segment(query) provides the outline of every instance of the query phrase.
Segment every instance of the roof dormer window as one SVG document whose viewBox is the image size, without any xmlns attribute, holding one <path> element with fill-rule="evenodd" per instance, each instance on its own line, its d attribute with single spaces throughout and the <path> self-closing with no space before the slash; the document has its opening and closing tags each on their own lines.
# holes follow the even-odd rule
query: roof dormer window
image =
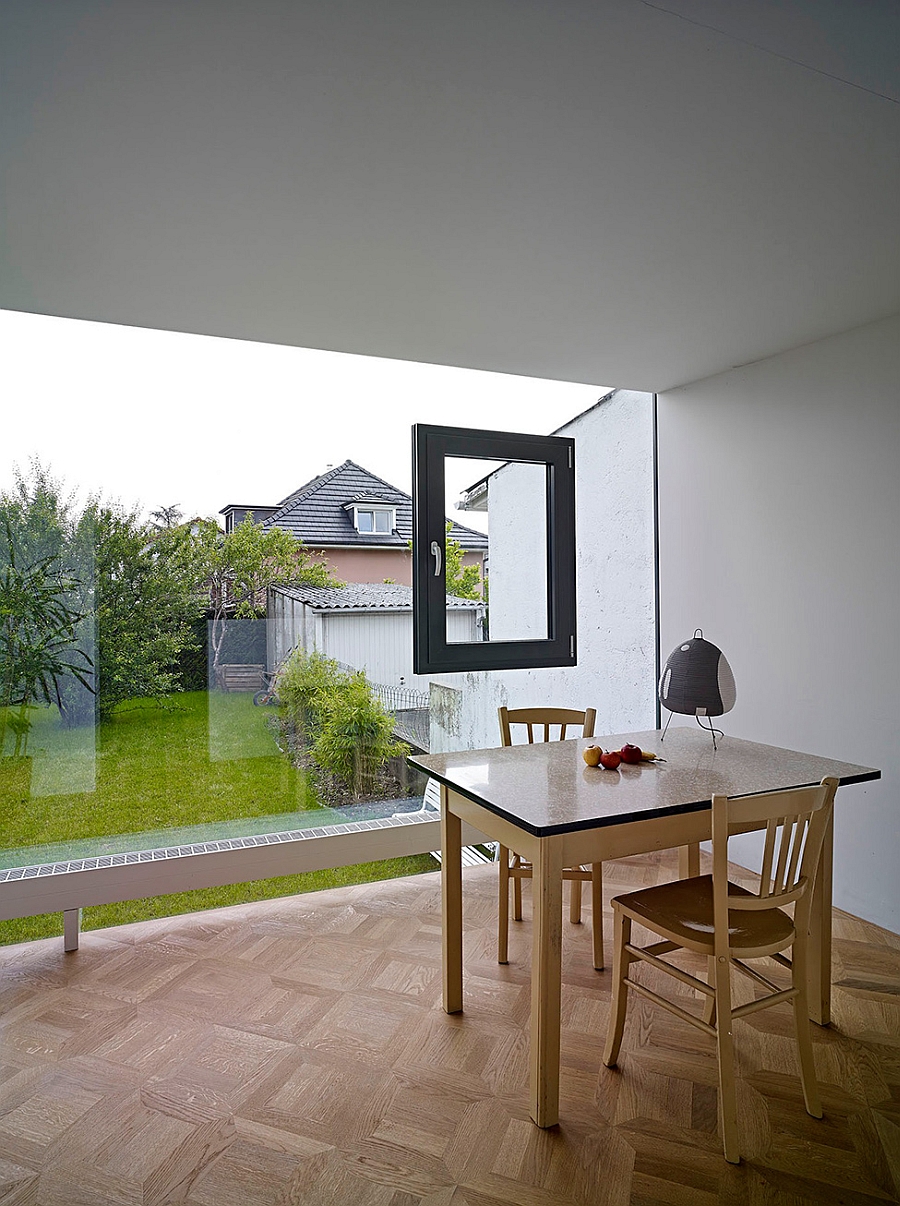
<svg viewBox="0 0 900 1206">
<path fill-rule="evenodd" d="M 364 499 L 360 499 L 346 505 L 345 509 L 352 514 L 354 528 L 361 534 L 390 534 L 396 526 L 396 510 L 395 506 Z"/>
<path fill-rule="evenodd" d="M 393 527 L 393 512 L 387 509 L 381 510 L 355 508 L 357 530 L 363 533 L 389 533 Z"/>
</svg>

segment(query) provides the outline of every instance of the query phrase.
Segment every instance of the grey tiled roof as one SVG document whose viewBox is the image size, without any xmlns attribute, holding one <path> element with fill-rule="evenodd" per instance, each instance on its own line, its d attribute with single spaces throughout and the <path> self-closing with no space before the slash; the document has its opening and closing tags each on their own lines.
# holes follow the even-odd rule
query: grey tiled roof
<svg viewBox="0 0 900 1206">
<path fill-rule="evenodd" d="M 308 604 L 321 610 L 359 609 L 412 610 L 412 587 L 401 584 L 380 584 L 352 583 L 340 588 L 326 588 L 295 586 L 281 586 L 274 588 L 281 594 Z M 447 600 L 447 609 L 459 609 L 474 608 L 482 605 L 482 601 L 465 599 L 449 596 Z"/>
<path fill-rule="evenodd" d="M 265 521 L 265 527 L 277 526 L 291 532 L 309 546 L 320 547 L 350 545 L 382 547 L 406 547 L 412 538 L 412 501 L 411 497 L 348 459 L 341 465 L 311 480 L 283 500 L 274 514 Z M 376 496 L 385 503 L 396 506 L 396 527 L 392 533 L 363 534 L 354 529 L 352 512 L 344 509 L 347 503 Z M 485 551 L 488 546 L 487 536 L 453 522 L 450 534 L 465 551 Z"/>
</svg>

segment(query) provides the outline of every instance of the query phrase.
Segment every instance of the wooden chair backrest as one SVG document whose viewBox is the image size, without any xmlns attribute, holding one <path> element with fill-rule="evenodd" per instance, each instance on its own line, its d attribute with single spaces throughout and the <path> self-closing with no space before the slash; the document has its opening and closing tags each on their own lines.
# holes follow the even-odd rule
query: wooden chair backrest
<svg viewBox="0 0 900 1206">
<path fill-rule="evenodd" d="M 513 744 L 511 730 L 513 724 L 526 726 L 528 743 L 535 743 L 535 728 L 542 728 L 544 736 L 538 736 L 538 741 L 565 740 L 568 727 L 579 726 L 581 730 L 579 735 L 583 737 L 593 737 L 596 717 L 596 710 L 592 708 L 581 710 L 551 707 L 514 709 L 499 707 L 498 712 L 502 745 L 509 746 Z M 551 728 L 558 728 L 558 736 L 551 736 Z"/>
<path fill-rule="evenodd" d="M 779 908 L 798 901 L 794 924 L 797 930 L 808 925 L 811 893 L 838 783 L 836 778 L 825 778 L 820 785 L 733 799 L 720 794 L 712 797 L 713 892 L 716 933 L 727 941 L 727 910 L 754 910 Z M 728 892 L 728 840 L 731 835 L 765 827 L 765 837 L 760 866 L 758 892 L 747 895 L 735 895 Z"/>
</svg>

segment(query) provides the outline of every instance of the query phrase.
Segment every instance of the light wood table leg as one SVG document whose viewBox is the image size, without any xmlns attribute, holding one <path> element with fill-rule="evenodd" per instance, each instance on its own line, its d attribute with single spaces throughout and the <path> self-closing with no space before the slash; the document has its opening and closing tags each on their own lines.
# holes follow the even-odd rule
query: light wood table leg
<svg viewBox="0 0 900 1206">
<path fill-rule="evenodd" d="M 533 899 L 531 1055 L 531 1116 L 538 1126 L 546 1128 L 556 1125 L 559 1119 L 559 1087 L 562 923 L 562 842 L 557 836 L 540 841 L 538 855 L 534 860 L 532 885 Z"/>
<path fill-rule="evenodd" d="M 680 879 L 696 877 L 700 875 L 700 850 L 699 843 L 693 843 L 680 847 L 678 852 L 679 866 L 678 873 Z"/>
<path fill-rule="evenodd" d="M 442 907 L 443 1005 L 447 1013 L 460 1012 L 463 1007 L 462 942 L 462 864 L 461 819 L 450 811 L 448 804 L 448 788 L 442 784 L 441 792 L 442 864 L 441 862 Z"/>
<path fill-rule="evenodd" d="M 816 1023 L 824 1026 L 830 1024 L 831 988 L 832 901 L 833 853 L 833 816 L 829 821 L 824 840 L 812 899 L 808 953 L 808 979 L 809 1017 Z"/>
<path fill-rule="evenodd" d="M 81 919 L 81 908 L 64 910 L 63 916 L 64 920 L 64 952 L 70 952 L 77 951 L 79 947 L 79 939 Z"/>
</svg>

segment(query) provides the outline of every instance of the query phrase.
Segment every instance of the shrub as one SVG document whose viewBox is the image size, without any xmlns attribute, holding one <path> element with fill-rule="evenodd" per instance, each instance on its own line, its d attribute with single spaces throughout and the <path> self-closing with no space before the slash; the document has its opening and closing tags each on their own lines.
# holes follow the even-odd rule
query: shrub
<svg viewBox="0 0 900 1206">
<path fill-rule="evenodd" d="M 301 649 L 296 649 L 285 663 L 279 675 L 277 692 L 285 717 L 310 745 L 314 741 L 320 730 L 328 699 L 340 690 L 340 680 L 346 677 L 335 662 L 316 652 L 308 655 Z"/>
<path fill-rule="evenodd" d="M 409 748 L 393 737 L 393 721 L 371 689 L 362 672 L 346 673 L 334 661 L 316 653 L 309 655 L 297 649 L 286 664 L 279 679 L 278 694 L 286 717 L 302 735 L 316 763 L 339 779 L 357 796 L 372 792 L 388 759 L 407 753 Z"/>
</svg>

